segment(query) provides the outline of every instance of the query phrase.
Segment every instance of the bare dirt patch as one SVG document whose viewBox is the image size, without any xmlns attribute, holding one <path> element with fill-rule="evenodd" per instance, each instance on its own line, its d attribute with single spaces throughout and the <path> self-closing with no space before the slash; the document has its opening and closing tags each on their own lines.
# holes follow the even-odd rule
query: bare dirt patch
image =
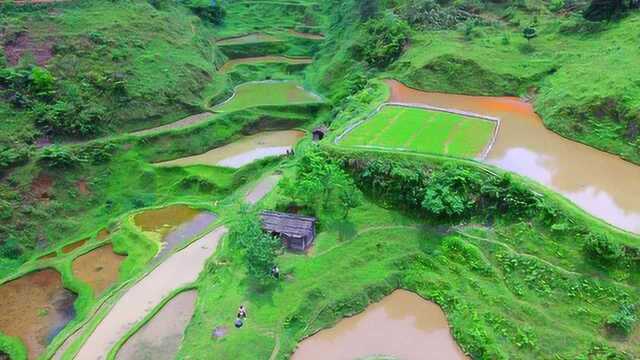
<svg viewBox="0 0 640 360">
<path fill-rule="evenodd" d="M 48 175 L 44 174 L 40 174 L 36 179 L 34 179 L 31 185 L 31 196 L 34 200 L 48 202 L 53 196 L 53 188 L 54 182 L 53 178 Z"/>
<path fill-rule="evenodd" d="M 86 180 L 83 179 L 76 182 L 76 186 L 80 194 L 85 195 L 90 195 L 91 192 L 90 191 L 88 187 L 88 184 Z"/>
<path fill-rule="evenodd" d="M 41 66 L 46 65 L 53 56 L 53 48 L 54 42 L 50 40 L 39 42 L 32 39 L 27 32 L 20 32 L 14 39 L 7 41 L 4 45 L 4 53 L 10 66 L 16 66 L 20 60 L 24 55 L 29 53 L 32 54 L 37 64 Z"/>
</svg>

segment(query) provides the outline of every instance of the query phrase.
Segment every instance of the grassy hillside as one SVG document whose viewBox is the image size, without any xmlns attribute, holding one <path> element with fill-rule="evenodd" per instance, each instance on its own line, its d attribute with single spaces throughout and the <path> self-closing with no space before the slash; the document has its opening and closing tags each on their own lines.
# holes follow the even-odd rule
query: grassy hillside
<svg viewBox="0 0 640 360">
<path fill-rule="evenodd" d="M 39 140 L 56 141 L 72 138 L 88 138 L 148 127 L 167 122 L 197 111 L 201 106 L 202 90 L 211 79 L 223 56 L 216 51 L 211 25 L 197 17 L 189 8 L 166 1 L 155 7 L 146 1 L 77 1 L 50 5 L 5 7 L 0 13 L 0 42 L 3 54 L 0 58 L 0 112 L 3 118 L 3 129 L 0 139 L 2 153 L 10 147 L 21 150 Z M 6 123 L 4 118 L 16 118 Z"/>
</svg>

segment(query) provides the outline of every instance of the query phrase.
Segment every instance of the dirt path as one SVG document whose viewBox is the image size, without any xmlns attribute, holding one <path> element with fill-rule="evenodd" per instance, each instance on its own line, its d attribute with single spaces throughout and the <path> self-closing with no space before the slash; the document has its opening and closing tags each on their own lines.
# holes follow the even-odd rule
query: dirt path
<svg viewBox="0 0 640 360">
<path fill-rule="evenodd" d="M 84 343 L 75 359 L 84 360 L 97 360 L 104 359 L 116 342 L 121 338 L 137 323 L 141 320 L 175 289 L 196 281 L 206 261 L 215 251 L 219 241 L 228 229 L 224 227 L 220 227 L 207 234 L 184 249 L 174 254 L 156 268 L 144 278 L 127 290 Z"/>
</svg>

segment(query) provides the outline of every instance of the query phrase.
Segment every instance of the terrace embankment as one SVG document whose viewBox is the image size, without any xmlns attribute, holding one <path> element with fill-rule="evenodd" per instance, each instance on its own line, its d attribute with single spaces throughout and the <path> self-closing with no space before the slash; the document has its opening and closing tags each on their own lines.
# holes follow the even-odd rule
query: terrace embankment
<svg viewBox="0 0 640 360">
<path fill-rule="evenodd" d="M 414 104 L 421 104 L 497 117 L 501 119 L 501 123 L 497 138 L 486 159 L 488 163 L 528 177 L 558 192 L 588 212 L 620 228 L 640 234 L 640 189 L 637 185 L 640 181 L 640 168 L 615 156 L 567 139 L 547 129 L 530 104 L 513 97 L 495 97 L 471 96 L 426 92 L 412 89 L 396 81 L 387 81 L 391 90 L 390 101 L 397 103 Z"/>
</svg>

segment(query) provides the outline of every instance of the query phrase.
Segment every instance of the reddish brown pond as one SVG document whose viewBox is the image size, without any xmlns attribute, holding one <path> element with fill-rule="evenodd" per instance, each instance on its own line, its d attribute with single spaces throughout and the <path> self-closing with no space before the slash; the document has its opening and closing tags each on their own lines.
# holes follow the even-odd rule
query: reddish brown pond
<svg viewBox="0 0 640 360">
<path fill-rule="evenodd" d="M 164 246 L 158 256 L 163 256 L 172 250 L 178 245 L 204 231 L 210 224 L 214 222 L 217 216 L 212 213 L 191 208 L 185 205 L 174 205 L 158 209 L 145 211 L 134 216 L 134 223 L 144 231 L 154 232 L 160 234 Z"/>
<path fill-rule="evenodd" d="M 47 259 L 54 258 L 58 255 L 54 252 L 52 252 L 41 256 L 36 259 L 38 260 L 42 260 Z"/>
<path fill-rule="evenodd" d="M 178 295 L 170 301 L 146 324 L 127 341 L 117 354 L 116 359 L 129 360 L 147 359 L 162 360 L 173 360 L 176 356 L 182 340 L 184 331 L 191 319 L 193 315 L 196 303 L 197 295 L 197 291 L 188 291 Z"/>
<path fill-rule="evenodd" d="M 83 239 L 78 241 L 67 245 L 62 248 L 62 253 L 66 254 L 71 252 L 76 249 L 81 247 L 89 240 L 87 239 Z"/>
<path fill-rule="evenodd" d="M 11 281 L 0 286 L 0 331 L 6 335 L 19 337 L 26 345 L 30 359 L 34 359 L 42 353 L 51 341 L 75 315 L 74 304 L 76 295 L 62 287 L 61 277 L 57 271 L 51 269 L 47 269 L 28 274 L 18 279 Z"/>
<path fill-rule="evenodd" d="M 97 248 L 90 252 L 75 259 L 72 264 L 73 274 L 78 278 L 91 286 L 94 292 L 95 297 L 99 297 L 104 291 L 117 281 L 119 273 L 119 268 L 121 263 L 126 257 L 114 253 L 111 244 Z"/>
<path fill-rule="evenodd" d="M 567 139 L 547 129 L 530 104 L 513 97 L 489 97 L 456 95 L 425 92 L 411 89 L 396 81 L 387 81 L 391 90 L 390 102 L 421 104 L 470 112 L 497 117 L 502 120 L 497 139 L 486 160 L 489 163 L 528 177 L 539 182 L 560 193 L 591 214 L 625 230 L 640 234 L 640 168 L 618 157 Z"/>
<path fill-rule="evenodd" d="M 439 306 L 405 290 L 397 290 L 378 303 L 370 305 L 363 313 L 342 320 L 333 328 L 321 331 L 301 342 L 291 360 L 352 360 L 376 355 L 385 356 L 406 360 L 422 360 L 426 359 L 449 360 L 468 359 L 462 352 L 451 335 L 446 318 Z"/>
</svg>

